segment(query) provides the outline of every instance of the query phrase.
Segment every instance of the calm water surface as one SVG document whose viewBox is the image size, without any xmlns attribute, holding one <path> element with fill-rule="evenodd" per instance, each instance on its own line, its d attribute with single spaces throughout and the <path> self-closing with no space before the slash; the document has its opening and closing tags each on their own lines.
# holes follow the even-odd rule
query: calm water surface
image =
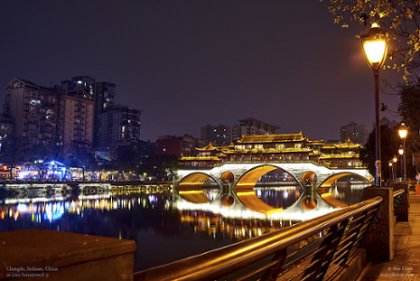
<svg viewBox="0 0 420 281">
<path fill-rule="evenodd" d="M 91 189 L 81 193 L 67 188 L 40 188 L 36 189 L 20 188 L 7 188 L 3 186 L 0 190 L 0 231 L 7 231 L 32 228 L 40 228 L 135 240 L 137 245 L 137 249 L 135 257 L 135 271 L 162 264 L 233 243 L 243 239 L 258 236 L 291 223 L 282 221 L 264 221 L 252 219 L 234 218 L 224 218 L 220 215 L 201 211 L 184 211 L 176 209 L 172 205 L 173 200 L 170 190 L 166 187 L 159 187 L 133 190 L 103 191 Z M 262 187 L 256 188 L 256 193 L 260 199 L 275 207 L 288 207 L 301 195 L 301 190 L 295 185 L 277 187 Z M 346 184 L 330 189 L 335 196 L 351 203 L 359 200 L 361 188 L 351 188 Z"/>
</svg>

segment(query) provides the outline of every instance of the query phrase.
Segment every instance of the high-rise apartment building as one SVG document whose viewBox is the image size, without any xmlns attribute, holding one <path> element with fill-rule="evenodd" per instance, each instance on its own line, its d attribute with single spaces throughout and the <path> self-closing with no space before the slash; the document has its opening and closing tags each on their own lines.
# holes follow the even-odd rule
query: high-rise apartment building
<svg viewBox="0 0 420 281">
<path fill-rule="evenodd" d="M 19 144 L 19 148 L 23 150 L 28 149 L 37 144 L 54 145 L 62 143 L 62 139 L 59 116 L 60 106 L 59 99 L 59 95 L 55 88 L 49 88 L 43 87 L 22 79 L 14 79 L 6 86 L 4 105 L 4 113 L 14 119 L 15 127 L 15 134 L 16 140 Z"/>
<path fill-rule="evenodd" d="M 234 126 L 232 132 L 232 140 L 236 140 L 240 139 L 243 135 L 260 135 L 275 134 L 279 127 L 276 126 L 263 121 L 258 120 L 253 118 L 248 118 L 240 120 L 239 121 L 239 125 Z"/>
<path fill-rule="evenodd" d="M 14 133 L 14 123 L 15 123 L 13 118 L 9 116 L 4 114 L 0 114 L 0 139 L 2 140 L 10 136 Z"/>
<path fill-rule="evenodd" d="M 102 119 L 101 114 L 108 110 L 112 108 L 114 104 L 114 99 L 116 91 L 116 86 L 114 83 L 103 81 L 105 82 L 96 82 L 94 78 L 86 75 L 72 77 L 70 80 L 65 80 L 61 82 L 61 88 L 67 91 L 78 91 L 86 96 L 82 98 L 90 99 L 94 101 L 93 135 L 92 146 L 97 149 L 101 144 L 101 137 L 103 129 L 101 127 L 103 123 Z M 104 130 L 108 130 L 105 127 Z"/>
<path fill-rule="evenodd" d="M 67 80 L 61 81 L 61 88 L 66 91 L 74 90 L 76 89 L 83 90 L 83 91 L 87 96 L 84 98 L 94 99 L 95 93 L 95 80 L 94 78 L 89 76 L 84 75 L 82 76 L 77 76 L 73 77 L 69 80 Z"/>
<path fill-rule="evenodd" d="M 95 97 L 95 106 L 94 129 L 94 139 L 93 141 L 95 149 L 99 147 L 101 143 L 101 132 L 106 129 L 106 127 L 102 128 L 101 114 L 110 109 L 114 106 L 114 99 L 116 91 L 116 84 L 109 82 L 97 82 L 94 89 Z"/>
<path fill-rule="evenodd" d="M 113 148 L 117 145 L 134 140 L 140 140 L 141 116 L 141 111 L 121 106 L 114 106 L 115 89 L 116 85 L 109 82 L 95 82 L 95 79 L 89 76 L 76 76 L 69 80 L 62 81 L 60 85 L 51 88 L 43 87 L 22 79 L 14 79 L 7 85 L 4 104 L 4 122 L 3 126 L 7 132 L 6 126 L 13 125 L 16 139 L 19 143 L 19 149 L 31 149 L 32 145 L 43 144 L 49 147 L 56 146 L 64 146 L 64 151 L 68 153 L 75 147 L 83 147 L 89 150 L 98 147 L 105 148 L 109 147 Z"/>
<path fill-rule="evenodd" d="M 100 136 L 98 145 L 102 148 L 113 147 L 117 146 L 126 142 L 133 140 L 140 140 L 141 134 L 141 111 L 134 109 L 130 109 L 124 106 L 115 106 L 101 113 L 100 114 L 100 127 L 99 136 Z"/>
<path fill-rule="evenodd" d="M 361 125 L 354 122 L 350 122 L 349 124 L 345 125 L 340 128 L 340 141 L 343 143 L 349 140 L 351 140 L 353 143 L 364 144 L 366 143 L 366 130 L 364 125 Z"/>
<path fill-rule="evenodd" d="M 212 143 L 216 145 L 228 145 L 231 141 L 232 140 L 231 135 L 231 130 L 229 127 L 222 125 L 214 126 L 210 125 L 206 125 L 206 126 L 201 127 L 200 134 L 201 139 L 205 140 Z"/>
<path fill-rule="evenodd" d="M 91 99 L 89 94 L 82 89 L 73 89 L 75 90 L 66 91 L 61 98 L 62 114 L 61 119 L 63 131 L 63 136 L 65 151 L 71 150 L 74 146 L 79 147 L 83 147 L 89 150 L 92 149 L 94 129 L 94 112 L 95 102 Z"/>
</svg>

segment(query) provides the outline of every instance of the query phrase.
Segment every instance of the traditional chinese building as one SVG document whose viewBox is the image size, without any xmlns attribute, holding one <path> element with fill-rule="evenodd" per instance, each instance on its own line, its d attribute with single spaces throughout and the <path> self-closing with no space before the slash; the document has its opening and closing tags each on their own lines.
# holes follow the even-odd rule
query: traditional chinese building
<svg viewBox="0 0 420 281">
<path fill-rule="evenodd" d="M 201 148 L 196 148 L 197 156 L 180 157 L 180 166 L 194 168 L 209 168 L 227 163 L 245 163 L 268 162 L 313 162 L 331 167 L 339 167 L 343 168 L 354 167 L 363 167 L 362 162 L 359 158 L 359 153 L 363 145 L 353 143 L 349 140 L 344 143 L 326 143 L 322 140 L 310 140 L 300 132 L 296 134 L 253 135 L 244 136 L 240 139 L 227 146 L 215 146 L 211 144 Z"/>
</svg>

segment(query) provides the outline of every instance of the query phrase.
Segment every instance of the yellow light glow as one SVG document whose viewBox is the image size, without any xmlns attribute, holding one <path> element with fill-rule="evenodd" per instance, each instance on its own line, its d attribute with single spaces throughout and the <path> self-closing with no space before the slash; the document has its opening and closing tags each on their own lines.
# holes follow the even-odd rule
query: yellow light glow
<svg viewBox="0 0 420 281">
<path fill-rule="evenodd" d="M 278 208 L 270 210 L 269 210 L 265 213 L 268 215 L 274 214 L 276 213 L 283 212 L 283 208 Z"/>
<path fill-rule="evenodd" d="M 196 194 L 198 193 L 199 194 L 204 192 L 201 190 L 191 190 L 189 191 L 179 191 L 179 193 L 180 195 L 185 194 Z"/>
<path fill-rule="evenodd" d="M 250 191 L 246 192 L 237 192 L 238 197 L 239 196 L 243 196 L 242 195 L 244 196 L 249 195 L 255 195 L 255 191 Z"/>
<path fill-rule="evenodd" d="M 398 133 L 401 139 L 405 139 L 407 137 L 408 133 L 408 131 L 407 126 L 403 123 L 402 123 L 398 130 Z"/>
<path fill-rule="evenodd" d="M 404 153 L 404 149 L 400 148 L 398 151 L 399 155 L 403 155 Z"/>
<path fill-rule="evenodd" d="M 393 161 L 395 163 L 396 163 L 398 159 L 396 158 L 398 157 L 394 156 Z"/>
<path fill-rule="evenodd" d="M 386 47 L 386 43 L 385 40 L 380 39 L 376 39 L 378 40 L 366 41 L 364 42 L 363 47 L 365 51 L 367 57 L 371 64 L 377 63 L 381 62 L 385 54 Z"/>
</svg>

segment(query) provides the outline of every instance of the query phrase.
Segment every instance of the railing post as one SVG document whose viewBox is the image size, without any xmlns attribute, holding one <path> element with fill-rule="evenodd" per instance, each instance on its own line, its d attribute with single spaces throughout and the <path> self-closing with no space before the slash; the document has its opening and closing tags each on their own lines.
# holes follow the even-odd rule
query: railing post
<svg viewBox="0 0 420 281">
<path fill-rule="evenodd" d="M 408 221 L 408 210 L 410 206 L 409 205 L 409 185 L 406 183 L 396 183 L 393 187 L 394 191 L 401 189 L 404 189 L 404 193 L 399 203 L 396 211 L 397 221 Z"/>
<path fill-rule="evenodd" d="M 379 208 L 377 216 L 373 221 L 371 226 L 365 238 L 365 243 L 368 258 L 372 260 L 389 261 L 393 259 L 394 255 L 394 224 L 393 189 L 388 187 L 368 187 L 363 191 L 362 200 L 366 200 L 378 196 L 383 197 L 383 201 Z"/>
<path fill-rule="evenodd" d="M 276 253 L 273 258 L 273 261 L 276 261 L 276 264 L 272 267 L 264 272 L 264 273 L 260 280 L 267 281 L 272 281 L 276 280 L 278 275 L 287 256 L 287 248 L 277 253 Z"/>
<path fill-rule="evenodd" d="M 348 220 L 346 220 L 337 225 L 332 226 L 329 230 L 326 238 L 322 242 L 317 253 L 313 257 L 311 262 L 311 266 L 305 270 L 304 274 L 304 278 L 308 278 L 308 280 L 323 280 L 326 273 L 333 257 L 336 251 L 340 241 L 346 228 L 348 224 Z"/>
</svg>

